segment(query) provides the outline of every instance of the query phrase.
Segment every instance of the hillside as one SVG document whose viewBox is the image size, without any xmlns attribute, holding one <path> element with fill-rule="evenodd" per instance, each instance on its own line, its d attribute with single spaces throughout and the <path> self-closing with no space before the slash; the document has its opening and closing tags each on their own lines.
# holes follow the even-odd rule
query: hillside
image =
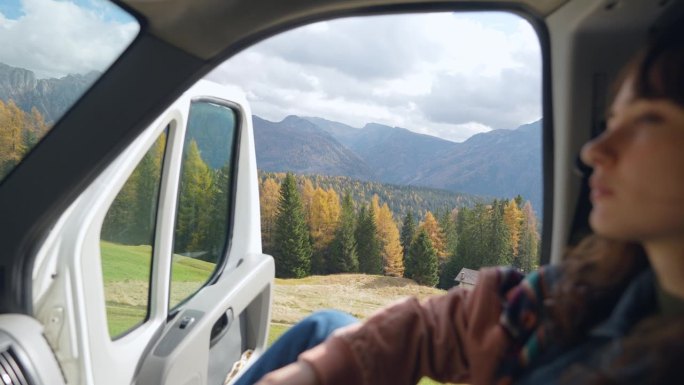
<svg viewBox="0 0 684 385">
<path fill-rule="evenodd" d="M 308 174 L 343 175 L 365 180 L 375 180 L 375 174 L 361 158 L 336 140 L 333 136 L 306 120 L 293 116 L 288 117 L 279 123 L 270 122 L 254 115 L 253 120 L 255 143 L 257 154 L 257 163 L 260 170 L 275 172 L 290 171 L 301 174 Z"/>
<path fill-rule="evenodd" d="M 276 279 L 272 312 L 272 322 L 291 324 L 296 322 L 315 310 L 334 309 L 342 310 L 362 319 L 367 317 L 378 309 L 407 296 L 415 296 L 422 299 L 429 296 L 441 294 L 446 291 L 429 287 L 417 285 L 414 281 L 404 278 L 398 278 L 359 274 L 341 274 L 325 276 L 312 276 L 300 279 Z"/>
<path fill-rule="evenodd" d="M 501 197 L 509 197 L 513 194 L 520 194 L 531 201 L 535 208 L 541 209 L 542 199 L 541 120 L 514 130 L 499 130 L 475 135 L 450 152 L 434 159 L 426 168 L 423 175 L 417 175 L 410 183 L 479 195 L 487 195 Z"/>
<path fill-rule="evenodd" d="M 356 153 L 373 169 L 380 175 L 379 181 L 397 184 L 418 184 L 413 182 L 419 177 L 423 175 L 429 165 L 455 148 L 458 144 L 428 135 L 418 134 L 403 128 L 372 123 L 366 125 L 357 135 L 356 139 L 352 144 L 352 150 Z M 430 187 L 442 187 L 434 185 Z"/>
<path fill-rule="evenodd" d="M 401 185 L 423 186 L 463 193 L 506 198 L 511 198 L 519 194 L 533 203 L 534 207 L 541 208 L 542 200 L 541 159 L 541 120 L 512 130 L 498 130 L 477 134 L 462 143 L 457 143 L 399 128 L 374 123 L 358 128 L 320 118 L 291 116 L 280 122 L 269 122 L 254 116 L 255 135 L 262 135 L 257 127 L 268 126 L 268 139 L 256 140 L 258 166 L 261 171 L 292 171 L 296 173 L 351 177 L 358 179 Z M 294 153 L 290 150 L 314 145 L 326 147 L 326 156 L 315 152 L 311 155 L 303 150 Z M 347 163 L 338 163 L 337 152 L 349 156 L 343 160 L 353 162 L 352 167 Z M 360 173 L 359 170 L 370 170 L 371 175 Z M 267 142 L 268 146 L 260 145 Z"/>
</svg>

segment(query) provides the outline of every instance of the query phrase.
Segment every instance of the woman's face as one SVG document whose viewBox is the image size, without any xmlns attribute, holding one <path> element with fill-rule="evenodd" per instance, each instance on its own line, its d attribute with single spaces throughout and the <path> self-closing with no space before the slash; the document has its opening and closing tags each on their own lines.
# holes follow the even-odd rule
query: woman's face
<svg viewBox="0 0 684 385">
<path fill-rule="evenodd" d="M 592 208 L 590 216 L 590 224 L 596 233 L 616 239 L 643 242 L 658 240 L 684 239 L 684 108 L 666 99 L 647 99 L 635 97 L 631 80 L 629 77 L 622 86 L 612 106 L 607 129 L 604 133 L 584 146 L 581 153 L 582 161 L 594 168 L 590 180 Z"/>
</svg>

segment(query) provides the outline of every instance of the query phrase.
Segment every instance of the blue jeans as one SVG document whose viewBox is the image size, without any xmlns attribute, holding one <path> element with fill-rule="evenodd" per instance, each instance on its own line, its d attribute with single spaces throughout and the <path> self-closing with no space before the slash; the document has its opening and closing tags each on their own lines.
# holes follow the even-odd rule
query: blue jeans
<svg viewBox="0 0 684 385">
<path fill-rule="evenodd" d="M 356 318 L 346 313 L 332 310 L 327 310 L 314 313 L 293 326 L 268 348 L 250 368 L 236 381 L 234 385 L 249 385 L 253 384 L 266 374 L 296 361 L 299 354 L 321 343 L 336 329 L 358 322 Z"/>
</svg>

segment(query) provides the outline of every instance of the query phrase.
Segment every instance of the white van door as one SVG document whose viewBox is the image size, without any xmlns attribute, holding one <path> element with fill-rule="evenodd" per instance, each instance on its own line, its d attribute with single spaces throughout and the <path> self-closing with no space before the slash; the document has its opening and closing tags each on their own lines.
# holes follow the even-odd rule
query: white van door
<svg viewBox="0 0 684 385">
<path fill-rule="evenodd" d="M 248 350 L 258 352 L 264 348 L 268 326 L 274 270 L 272 258 L 261 253 L 258 185 L 251 112 L 244 96 L 238 90 L 201 80 L 171 106 L 110 165 L 64 214 L 40 251 L 34 270 L 34 302 L 36 316 L 45 327 L 45 336 L 58 358 L 68 384 L 190 384 L 223 383 L 232 366 Z"/>
</svg>

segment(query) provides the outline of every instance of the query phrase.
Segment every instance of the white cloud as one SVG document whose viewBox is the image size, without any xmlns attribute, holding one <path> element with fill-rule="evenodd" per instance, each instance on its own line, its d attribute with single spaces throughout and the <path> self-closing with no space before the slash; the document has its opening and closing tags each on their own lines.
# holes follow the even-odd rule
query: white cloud
<svg viewBox="0 0 684 385">
<path fill-rule="evenodd" d="M 288 115 L 317 116 L 358 127 L 373 122 L 402 127 L 456 141 L 462 141 L 474 134 L 496 128 L 513 128 L 541 117 L 541 73 L 539 45 L 536 35 L 529 24 L 517 16 L 499 13 L 442 13 L 351 18 L 318 23 L 281 34 L 247 50 L 226 62 L 209 76 L 215 80 L 240 86 L 246 90 L 255 113 L 270 120 L 279 120 Z"/>
<path fill-rule="evenodd" d="M 0 17 L 0 62 L 13 66 L 24 68 L 34 71 L 38 77 L 61 77 L 68 74 L 83 73 L 95 70 L 102 71 L 112 63 L 133 39 L 138 31 L 137 22 L 132 21 L 124 22 L 119 10 L 109 3 L 105 7 L 102 2 L 94 2 L 86 8 L 69 2 L 50 0 L 23 0 L 22 5 L 24 14 L 15 20 L 10 20 L 4 16 Z"/>
</svg>

